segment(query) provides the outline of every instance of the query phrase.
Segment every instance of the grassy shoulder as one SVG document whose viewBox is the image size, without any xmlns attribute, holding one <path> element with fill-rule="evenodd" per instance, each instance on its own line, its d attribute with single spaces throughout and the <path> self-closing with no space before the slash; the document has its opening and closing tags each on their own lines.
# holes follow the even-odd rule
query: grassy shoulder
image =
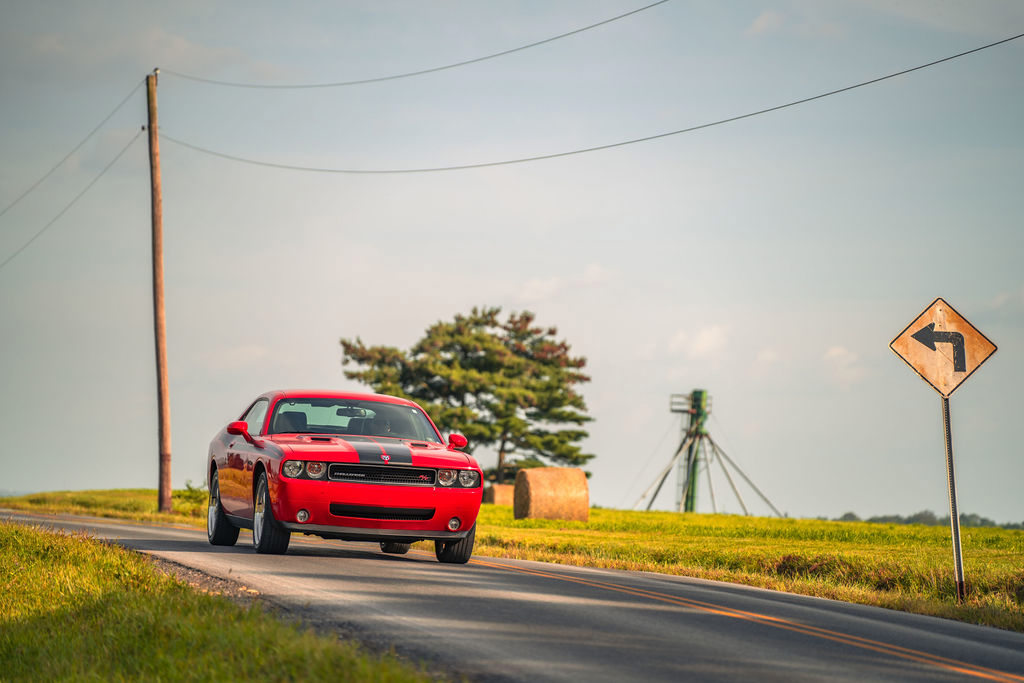
<svg viewBox="0 0 1024 683">
<path fill-rule="evenodd" d="M 426 681 L 433 679 L 394 657 L 368 655 L 357 646 L 308 632 L 279 620 L 255 606 L 246 609 L 222 597 L 199 593 L 177 580 L 159 573 L 144 556 L 81 536 L 44 531 L 0 521 L 0 641 L 0 678 L 7 680 L 265 680 Z"/>
<path fill-rule="evenodd" d="M 475 555 L 556 562 L 571 565 L 647 571 L 719 580 L 924 614 L 1024 632 L 1024 531 L 993 528 L 961 528 L 968 596 L 964 605 L 956 603 L 949 531 L 943 527 L 693 514 L 592 509 L 589 523 L 514 519 L 510 507 L 483 505 L 478 522 Z M 155 490 L 52 493 L 0 500 L 0 506 L 28 509 L 204 525 L 206 512 L 205 491 L 193 488 L 175 493 L 175 515 L 157 514 Z"/>
<path fill-rule="evenodd" d="M 185 489 L 172 491 L 172 513 L 159 513 L 158 508 L 158 498 L 156 489 L 122 489 L 48 492 L 24 495 L 16 497 L 0 498 L 0 507 L 36 512 L 70 514 L 161 523 L 173 523 L 194 526 L 206 524 L 208 494 L 205 488 L 197 488 L 190 485 Z"/>
</svg>

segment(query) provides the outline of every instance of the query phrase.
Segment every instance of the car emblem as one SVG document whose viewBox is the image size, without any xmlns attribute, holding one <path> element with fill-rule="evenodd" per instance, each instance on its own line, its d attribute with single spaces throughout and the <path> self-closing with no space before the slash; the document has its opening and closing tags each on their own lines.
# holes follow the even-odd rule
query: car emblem
<svg viewBox="0 0 1024 683">
<path fill-rule="evenodd" d="M 383 454 L 379 457 L 386 463 L 390 461 L 391 457 L 387 454 Z"/>
</svg>

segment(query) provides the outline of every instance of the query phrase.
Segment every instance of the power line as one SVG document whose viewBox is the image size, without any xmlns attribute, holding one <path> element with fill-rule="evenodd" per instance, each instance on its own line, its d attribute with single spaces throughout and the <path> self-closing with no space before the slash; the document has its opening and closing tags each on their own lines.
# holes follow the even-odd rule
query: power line
<svg viewBox="0 0 1024 683">
<path fill-rule="evenodd" d="M 90 139 L 121 109 L 142 85 L 145 81 L 140 81 L 118 105 L 95 127 L 89 132 L 85 138 L 51 169 L 0 212 L 0 218 L 46 180 Z"/>
<path fill-rule="evenodd" d="M 89 183 L 81 192 L 77 195 L 50 221 L 38 231 L 24 244 L 0 264 L 0 269 L 2 269 L 21 253 L 27 249 L 30 245 L 53 225 L 80 199 L 93 187 L 96 183 L 123 155 L 141 135 L 142 130 L 135 133 L 135 135 L 118 153 Z"/>
<path fill-rule="evenodd" d="M 666 429 L 656 445 L 642 466 L 637 469 L 633 479 L 629 486 L 623 489 L 624 495 L 620 502 L 620 506 L 625 505 L 633 488 L 640 477 L 650 464 L 656 454 L 660 451 L 665 439 L 676 425 L 674 418 L 668 425 Z"/>
<path fill-rule="evenodd" d="M 539 161 L 617 148 L 696 131 L 774 112 L 850 91 L 931 67 L 1022 38 L 1024 34 L 1014 36 L 924 64 L 855 84 L 787 103 L 739 115 L 681 129 L 613 143 L 556 153 L 499 161 L 447 166 L 398 169 L 339 169 L 291 165 L 236 156 L 202 147 L 177 139 L 162 132 L 162 139 L 198 152 L 242 163 L 285 170 L 337 174 L 407 174 L 467 170 Z"/>
<path fill-rule="evenodd" d="M 577 29 L 519 47 L 475 58 L 441 66 L 381 77 L 347 81 L 313 84 L 258 84 L 223 81 L 189 75 L 164 68 L 162 73 L 193 81 L 216 85 L 240 88 L 263 89 L 307 89 L 352 86 L 400 79 L 428 74 L 460 67 L 493 59 L 542 45 L 571 36 L 623 19 L 665 3 L 670 0 L 660 0 L 651 4 L 611 18 Z"/>
</svg>

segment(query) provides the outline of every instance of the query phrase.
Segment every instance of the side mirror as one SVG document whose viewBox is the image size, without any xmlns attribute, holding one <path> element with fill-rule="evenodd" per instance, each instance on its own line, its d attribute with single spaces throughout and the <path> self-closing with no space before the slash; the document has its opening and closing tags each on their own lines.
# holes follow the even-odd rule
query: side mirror
<svg viewBox="0 0 1024 683">
<path fill-rule="evenodd" d="M 227 427 L 227 432 L 232 435 L 240 435 L 245 437 L 249 437 L 247 423 L 243 421 L 232 421 Z"/>
<path fill-rule="evenodd" d="M 468 439 L 460 433 L 452 433 L 449 437 L 448 442 L 449 448 L 458 449 L 465 448 L 468 444 Z"/>
<path fill-rule="evenodd" d="M 262 448 L 263 444 L 255 440 L 248 432 L 248 424 L 244 421 L 233 421 L 228 425 L 226 430 L 230 435 L 241 436 L 249 443 L 255 446 Z"/>
</svg>

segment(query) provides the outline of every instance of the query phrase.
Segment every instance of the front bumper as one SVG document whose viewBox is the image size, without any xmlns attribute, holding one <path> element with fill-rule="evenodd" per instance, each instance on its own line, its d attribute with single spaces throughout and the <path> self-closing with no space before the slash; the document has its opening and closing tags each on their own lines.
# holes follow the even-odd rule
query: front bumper
<svg viewBox="0 0 1024 683">
<path fill-rule="evenodd" d="M 271 490 L 272 507 L 275 519 L 290 531 L 346 540 L 414 540 L 418 539 L 453 540 L 464 537 L 476 521 L 482 497 L 482 487 L 469 489 L 434 486 L 411 486 L 379 485 L 297 479 L 278 477 Z M 365 509 L 382 509 L 423 510 L 425 519 L 390 519 L 382 512 L 381 518 L 367 517 Z M 448 521 L 454 517 L 461 521 L 459 528 L 453 532 L 448 529 Z M 358 517 L 332 513 L 332 503 L 335 511 L 360 510 Z M 297 515 L 300 510 L 308 511 L 309 519 L 299 523 Z"/>
<path fill-rule="evenodd" d="M 440 540 L 444 541 L 461 539 L 469 534 L 470 526 L 456 532 L 444 531 L 414 531 L 395 529 L 371 529 L 352 527 L 319 525 L 313 524 L 292 522 L 294 523 L 281 523 L 285 528 L 292 532 L 316 535 L 324 538 L 351 541 L 375 541 L 412 542 L 419 540 Z"/>
</svg>

